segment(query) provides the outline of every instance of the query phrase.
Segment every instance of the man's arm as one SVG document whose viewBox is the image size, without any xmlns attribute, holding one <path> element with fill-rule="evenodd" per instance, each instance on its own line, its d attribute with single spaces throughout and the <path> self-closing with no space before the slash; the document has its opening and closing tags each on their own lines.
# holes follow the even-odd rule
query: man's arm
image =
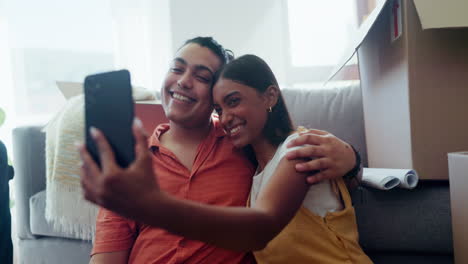
<svg viewBox="0 0 468 264">
<path fill-rule="evenodd" d="M 93 255 L 90 260 L 89 264 L 127 264 L 130 251 L 131 250 L 124 250 L 126 251 L 121 251 L 105 253 L 101 253 Z"/>
</svg>

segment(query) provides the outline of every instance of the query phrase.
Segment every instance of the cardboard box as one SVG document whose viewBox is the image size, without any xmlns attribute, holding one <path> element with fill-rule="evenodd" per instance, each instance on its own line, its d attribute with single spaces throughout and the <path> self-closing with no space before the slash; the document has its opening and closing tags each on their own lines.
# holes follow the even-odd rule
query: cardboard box
<svg viewBox="0 0 468 264">
<path fill-rule="evenodd" d="M 135 101 L 135 115 L 141 120 L 146 131 L 151 135 L 156 127 L 160 124 L 169 122 L 165 115 L 163 108 L 159 101 Z"/>
<path fill-rule="evenodd" d="M 468 205 L 467 207 L 468 193 L 466 190 L 468 189 L 468 152 L 460 152 L 456 153 L 449 153 L 448 157 L 450 188 L 451 211 L 452 221 L 452 227 L 454 247 L 454 251 L 455 263 L 468 263 L 468 229 L 465 227 L 468 222 Z"/>
<path fill-rule="evenodd" d="M 468 149 L 468 65 L 468 17 L 465 12 L 468 8 L 468 1 L 462 0 L 441 1 L 437 0 L 391 0 L 378 2 L 377 6 L 362 26 L 351 50 L 357 51 L 361 81 L 367 149 L 369 167 L 394 168 L 415 168 L 422 179 L 448 179 L 448 171 L 446 159 L 446 153 Z"/>
<path fill-rule="evenodd" d="M 166 123 L 169 121 L 166 117 L 160 101 L 154 100 L 146 100 L 144 101 L 135 101 L 135 116 L 141 120 L 146 131 L 151 134 L 157 126 L 162 123 Z M 83 84 L 75 82 L 62 82 L 58 81 L 57 86 L 63 95 L 67 100 L 72 97 L 83 93 Z"/>
</svg>

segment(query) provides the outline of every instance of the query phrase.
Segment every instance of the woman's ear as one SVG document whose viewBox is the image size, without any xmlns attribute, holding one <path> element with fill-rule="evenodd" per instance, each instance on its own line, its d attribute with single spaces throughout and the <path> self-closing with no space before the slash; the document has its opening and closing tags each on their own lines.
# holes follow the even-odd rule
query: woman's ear
<svg viewBox="0 0 468 264">
<path fill-rule="evenodd" d="M 279 88 L 275 85 L 270 85 L 265 91 L 263 94 L 264 99 L 266 104 L 267 110 L 269 107 L 273 108 L 276 104 L 278 102 L 279 94 L 280 93 Z"/>
</svg>

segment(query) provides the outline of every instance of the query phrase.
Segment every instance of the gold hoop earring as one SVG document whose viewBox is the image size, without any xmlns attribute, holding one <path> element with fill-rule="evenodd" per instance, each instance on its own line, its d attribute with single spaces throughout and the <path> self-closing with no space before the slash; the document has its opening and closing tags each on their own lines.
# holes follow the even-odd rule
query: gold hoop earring
<svg viewBox="0 0 468 264">
<path fill-rule="evenodd" d="M 268 110 L 269 113 L 273 112 L 272 111 L 272 107 L 269 107 Z"/>
</svg>

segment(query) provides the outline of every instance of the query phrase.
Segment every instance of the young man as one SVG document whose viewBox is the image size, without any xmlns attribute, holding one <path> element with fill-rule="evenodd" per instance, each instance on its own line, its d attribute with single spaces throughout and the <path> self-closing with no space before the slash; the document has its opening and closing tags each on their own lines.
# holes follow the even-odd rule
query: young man
<svg viewBox="0 0 468 264">
<path fill-rule="evenodd" d="M 83 160 L 82 175 L 82 183 L 87 199 L 107 209 L 101 209 L 97 221 L 95 242 L 91 259 L 91 263 L 255 263 L 250 253 L 230 251 L 172 234 L 164 230 L 143 224 L 153 217 L 165 217 L 151 214 L 152 185 L 156 178 L 163 190 L 177 197 L 215 205 L 228 206 L 245 206 L 249 193 L 254 167 L 243 152 L 234 148 L 215 118 L 211 119 L 212 107 L 211 89 L 216 74 L 229 59 L 224 49 L 211 38 L 196 38 L 186 42 L 178 51 L 167 74 L 161 91 L 162 101 L 169 123 L 158 127 L 150 139 L 150 155 L 145 151 L 136 151 L 144 155 L 138 155 L 134 163 L 126 169 L 119 168 L 115 163 L 113 153 L 106 146 L 104 136 L 97 130 L 92 131 L 101 152 L 102 169 L 98 168 L 82 145 L 80 151 Z M 312 157 L 317 153 L 320 158 L 304 163 L 298 170 L 309 171 L 322 170 L 310 183 L 324 177 L 341 177 L 355 166 L 355 154 L 348 144 L 325 132 L 315 131 L 299 139 L 297 144 L 309 144 L 291 157 Z M 134 130 L 136 138 L 143 137 L 137 121 Z M 136 220 L 129 220 L 111 211 Z"/>
</svg>

